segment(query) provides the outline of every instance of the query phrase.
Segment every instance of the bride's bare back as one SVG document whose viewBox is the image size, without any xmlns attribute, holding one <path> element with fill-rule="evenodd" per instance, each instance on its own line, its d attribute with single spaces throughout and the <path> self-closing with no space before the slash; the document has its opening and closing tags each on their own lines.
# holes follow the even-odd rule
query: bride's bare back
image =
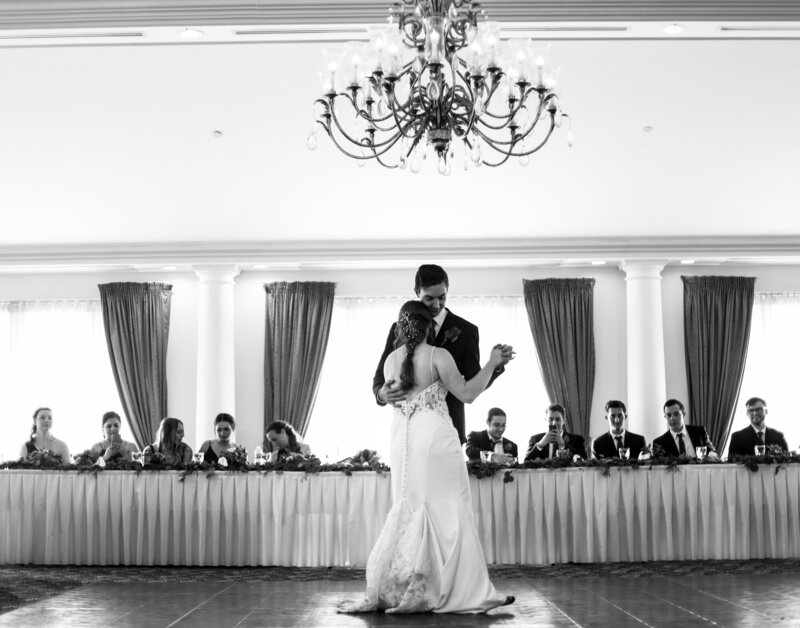
<svg viewBox="0 0 800 628">
<path fill-rule="evenodd" d="M 406 392 L 406 400 L 410 400 L 436 381 L 440 379 L 447 390 L 463 402 L 470 403 L 483 391 L 487 384 L 494 366 L 488 362 L 477 375 L 467 382 L 458 370 L 451 354 L 445 349 L 435 348 L 428 344 L 421 344 L 416 347 L 413 358 L 414 386 Z M 402 363 L 406 356 L 406 345 L 403 345 L 389 355 L 384 365 L 384 373 L 385 381 L 393 380 L 399 384 Z"/>
</svg>

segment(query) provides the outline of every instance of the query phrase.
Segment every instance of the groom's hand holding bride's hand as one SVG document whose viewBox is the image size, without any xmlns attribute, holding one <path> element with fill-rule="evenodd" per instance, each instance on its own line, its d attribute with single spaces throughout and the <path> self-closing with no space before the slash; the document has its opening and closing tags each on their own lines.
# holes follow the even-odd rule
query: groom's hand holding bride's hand
<svg viewBox="0 0 800 628">
<path fill-rule="evenodd" d="M 400 387 L 400 383 L 394 379 L 390 379 L 384 383 L 377 393 L 380 401 L 394 406 L 401 402 L 406 400 L 406 392 Z"/>
</svg>

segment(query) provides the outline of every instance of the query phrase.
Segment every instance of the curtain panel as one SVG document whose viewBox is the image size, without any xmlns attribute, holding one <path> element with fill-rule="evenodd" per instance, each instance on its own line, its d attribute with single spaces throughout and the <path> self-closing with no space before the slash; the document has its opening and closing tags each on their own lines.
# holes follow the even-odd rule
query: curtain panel
<svg viewBox="0 0 800 628">
<path fill-rule="evenodd" d="M 595 373 L 595 352 L 593 324 L 593 291 L 595 280 L 590 278 L 566 279 L 551 278 L 539 280 L 523 280 L 523 292 L 530 327 L 536 348 L 542 375 L 551 402 L 561 403 L 567 410 L 567 424 L 572 432 L 588 437 Z"/>
<path fill-rule="evenodd" d="M 755 277 L 703 276 L 682 276 L 684 288 L 684 334 L 690 422 L 704 425 L 716 447 L 722 448 L 729 436 L 744 372 L 749 341 L 754 298 Z"/>
<path fill-rule="evenodd" d="M 140 449 L 154 442 L 160 420 L 167 416 L 167 393 L 166 364 L 169 330 L 171 295 L 172 286 L 168 284 L 121 282 L 117 283 L 99 284 L 104 326 L 109 355 L 118 393 L 136 443 Z"/>
<path fill-rule="evenodd" d="M 328 343 L 334 299 L 335 283 L 327 282 L 276 282 L 265 285 L 266 299 L 265 361 L 264 366 L 265 390 L 264 426 L 276 420 L 282 420 L 291 424 L 300 435 L 305 435 L 319 385 L 320 374 Z"/>
</svg>

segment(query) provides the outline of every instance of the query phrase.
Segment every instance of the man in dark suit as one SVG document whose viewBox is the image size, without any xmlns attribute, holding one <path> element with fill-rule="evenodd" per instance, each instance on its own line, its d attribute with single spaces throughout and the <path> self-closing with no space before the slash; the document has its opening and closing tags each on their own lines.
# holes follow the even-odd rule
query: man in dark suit
<svg viewBox="0 0 800 628">
<path fill-rule="evenodd" d="M 478 327 L 444 308 L 449 287 L 449 279 L 444 269 L 436 265 L 421 265 L 415 276 L 415 292 L 419 299 L 429 310 L 434 320 L 434 328 L 429 342 L 435 346 L 446 349 L 452 356 L 459 371 L 467 382 L 481 370 Z M 384 374 L 384 364 L 387 357 L 395 348 L 396 324 L 394 322 L 389 332 L 384 349 L 373 379 L 373 389 L 378 405 L 395 404 L 405 400 L 406 394 L 395 380 L 385 381 Z M 466 442 L 464 403 L 448 392 L 446 399 L 450 416 L 462 444 Z M 499 367 L 493 374 L 487 387 L 504 371 L 504 367 Z"/>
<path fill-rule="evenodd" d="M 783 433 L 777 430 L 767 427 L 765 421 L 767 413 L 767 404 L 762 398 L 754 397 L 746 401 L 746 410 L 750 422 L 749 426 L 732 434 L 728 455 L 730 457 L 734 456 L 755 455 L 755 446 L 760 445 L 777 445 L 785 451 L 789 449 Z"/>
<path fill-rule="evenodd" d="M 627 419 L 626 406 L 621 400 L 609 400 L 605 406 L 605 417 L 609 426 L 609 431 L 594 439 L 591 453 L 594 458 L 619 458 L 619 449 L 623 447 L 628 448 L 630 459 L 637 460 L 641 452 L 646 449 L 646 439 L 642 436 L 629 431 L 624 427 Z"/>
<path fill-rule="evenodd" d="M 505 412 L 501 409 L 496 407 L 490 409 L 488 413 L 486 430 L 469 432 L 466 443 L 466 453 L 469 460 L 480 460 L 482 451 L 492 452 L 490 461 L 500 464 L 510 464 L 518 455 L 517 445 L 512 441 L 503 437 L 506 426 L 507 418 Z"/>
<path fill-rule="evenodd" d="M 548 432 L 536 434 L 530 438 L 529 445 L 525 458 L 525 462 L 540 459 L 547 459 L 557 457 L 558 450 L 568 450 L 570 459 L 577 457 L 586 458 L 584 439 L 581 435 L 568 433 L 564 430 L 566 414 L 565 408 L 560 404 L 556 403 L 550 405 L 546 410 L 546 419 L 548 426 Z"/>
<path fill-rule="evenodd" d="M 667 432 L 653 441 L 654 455 L 663 455 L 676 457 L 683 456 L 690 458 L 697 457 L 697 447 L 707 447 L 707 457 L 714 459 L 718 458 L 715 447 L 709 438 L 705 427 L 698 425 L 685 425 L 685 419 L 686 415 L 684 405 L 677 399 L 668 399 L 663 406 L 664 416 L 669 428 Z"/>
</svg>

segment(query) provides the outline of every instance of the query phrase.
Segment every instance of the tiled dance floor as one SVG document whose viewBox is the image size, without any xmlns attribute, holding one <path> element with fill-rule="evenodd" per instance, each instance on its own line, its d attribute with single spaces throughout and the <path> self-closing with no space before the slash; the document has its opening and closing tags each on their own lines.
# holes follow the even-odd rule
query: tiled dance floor
<svg viewBox="0 0 800 628">
<path fill-rule="evenodd" d="M 336 601 L 359 594 L 364 586 L 360 581 L 262 582 L 143 582 L 90 584 L 0 616 L 0 626 L 31 627 L 157 627 L 232 628 L 418 626 L 497 626 L 538 627 L 585 626 L 608 627 L 631 626 L 675 627 L 680 626 L 739 626 L 746 627 L 800 626 L 800 574 L 749 574 L 652 577 L 519 578 L 495 582 L 502 593 L 516 595 L 516 604 L 481 615 L 446 615 L 430 614 L 411 616 L 372 614 L 351 616 L 335 614 Z"/>
</svg>

